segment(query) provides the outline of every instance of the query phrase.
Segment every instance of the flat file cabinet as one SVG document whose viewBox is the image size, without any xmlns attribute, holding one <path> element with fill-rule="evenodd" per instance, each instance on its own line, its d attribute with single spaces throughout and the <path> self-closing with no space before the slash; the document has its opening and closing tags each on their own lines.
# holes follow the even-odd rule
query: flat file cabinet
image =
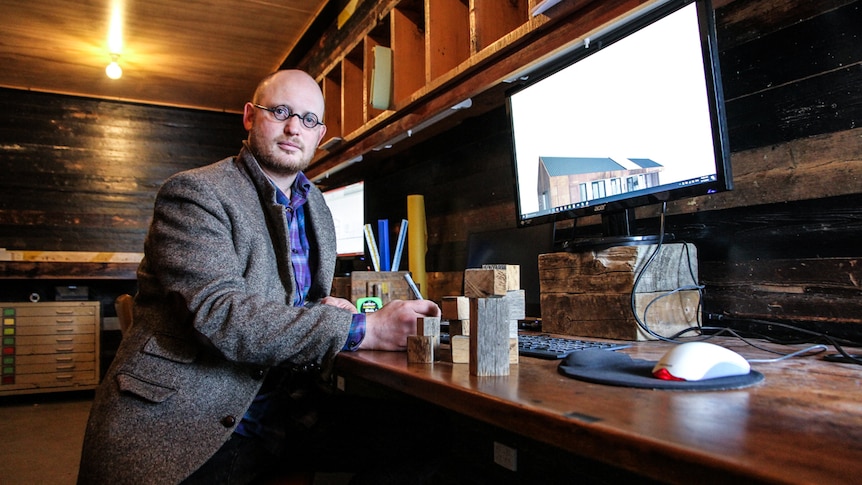
<svg viewBox="0 0 862 485">
<path fill-rule="evenodd" d="M 1 302 L 2 314 L 2 369 L 0 375 L 0 395 L 92 389 L 99 384 L 100 302 L 70 301 L 66 302 L 9 303 Z"/>
</svg>

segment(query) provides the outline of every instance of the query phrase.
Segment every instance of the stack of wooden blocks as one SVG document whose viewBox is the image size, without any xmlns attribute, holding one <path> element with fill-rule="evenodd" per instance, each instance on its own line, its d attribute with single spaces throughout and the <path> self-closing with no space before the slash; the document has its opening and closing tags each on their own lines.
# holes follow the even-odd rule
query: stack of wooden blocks
<svg viewBox="0 0 862 485">
<path fill-rule="evenodd" d="M 518 333 L 518 321 L 525 318 L 525 295 L 520 286 L 520 267 L 516 265 L 486 265 L 481 268 L 467 269 L 464 275 L 464 296 L 446 296 L 442 298 L 442 319 L 448 321 L 452 363 L 469 363 L 471 375 L 482 376 L 509 375 L 509 365 L 518 363 L 517 337 Z M 417 321 L 417 335 L 408 338 L 408 361 L 415 362 L 433 363 L 439 352 L 440 319 L 423 318 Z"/>
</svg>

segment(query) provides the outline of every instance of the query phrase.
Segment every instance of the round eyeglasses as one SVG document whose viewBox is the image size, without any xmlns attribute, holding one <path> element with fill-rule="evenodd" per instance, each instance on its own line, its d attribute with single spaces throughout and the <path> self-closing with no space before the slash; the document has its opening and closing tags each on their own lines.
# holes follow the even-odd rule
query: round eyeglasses
<svg viewBox="0 0 862 485">
<path fill-rule="evenodd" d="M 290 117 L 295 116 L 299 119 L 304 127 L 308 129 L 312 129 L 323 124 L 314 113 L 307 113 L 303 115 L 291 111 L 289 107 L 281 105 L 270 108 L 257 104 L 251 104 L 256 108 L 270 112 L 276 120 L 282 122 L 287 121 Z"/>
</svg>

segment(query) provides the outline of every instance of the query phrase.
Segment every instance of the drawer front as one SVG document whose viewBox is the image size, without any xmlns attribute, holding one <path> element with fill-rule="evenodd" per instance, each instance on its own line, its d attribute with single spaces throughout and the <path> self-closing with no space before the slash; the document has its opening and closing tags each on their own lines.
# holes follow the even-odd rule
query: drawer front
<svg viewBox="0 0 862 485">
<path fill-rule="evenodd" d="M 92 323 L 83 324 L 69 323 L 59 323 L 48 325 L 26 325 L 19 322 L 14 328 L 4 327 L 3 331 L 5 335 L 29 336 L 52 335 L 85 334 L 95 334 L 95 325 Z"/>
<path fill-rule="evenodd" d="M 24 316 L 18 315 L 15 321 L 16 325 L 21 326 L 43 326 L 66 325 L 88 325 L 93 326 L 96 322 L 96 315 L 87 315 L 83 316 L 73 315 L 39 316 Z"/>
<path fill-rule="evenodd" d="M 32 344 L 23 345 L 19 343 L 15 348 L 14 354 L 18 356 L 48 354 L 89 353 L 95 352 L 96 346 L 94 342 L 85 343 L 67 342 L 52 342 L 54 343 Z"/>
<path fill-rule="evenodd" d="M 73 364 L 87 362 L 95 362 L 95 356 L 93 352 L 87 353 L 71 353 L 49 354 L 22 355 L 12 356 L 4 356 L 3 364 L 7 363 L 6 359 L 11 359 L 11 364 L 24 365 L 64 364 Z"/>
<path fill-rule="evenodd" d="M 33 385 L 36 387 L 51 387 L 77 385 L 94 385 L 98 384 L 95 371 L 72 371 L 70 372 L 60 372 L 44 374 L 30 374 L 16 375 L 15 378 L 14 386 L 24 386 Z M 4 386 L 0 385 L 0 391 L 4 390 Z"/>
<path fill-rule="evenodd" d="M 65 302 L 59 303 L 47 302 L 45 303 L 28 303 L 0 304 L 5 309 L 10 308 L 14 308 L 15 314 L 19 317 L 39 317 L 46 316 L 50 317 L 67 316 L 96 316 L 99 304 L 98 302 L 85 302 L 77 303 Z"/>
<path fill-rule="evenodd" d="M 53 363 L 23 364 L 19 363 L 15 365 L 16 382 L 22 376 L 26 374 L 52 374 L 56 373 L 60 374 L 74 372 L 91 372 L 95 371 L 95 360 L 91 357 L 89 361 L 75 362 L 57 362 Z"/>
<path fill-rule="evenodd" d="M 21 347 L 37 345 L 62 345 L 85 344 L 95 344 L 95 334 L 74 334 L 72 335 L 56 335 L 18 336 L 16 340 L 17 347 L 20 351 Z"/>
</svg>

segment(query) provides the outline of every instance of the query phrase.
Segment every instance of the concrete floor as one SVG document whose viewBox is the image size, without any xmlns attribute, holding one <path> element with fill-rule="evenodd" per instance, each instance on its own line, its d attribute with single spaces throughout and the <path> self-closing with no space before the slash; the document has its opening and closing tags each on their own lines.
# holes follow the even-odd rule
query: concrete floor
<svg viewBox="0 0 862 485">
<path fill-rule="evenodd" d="M 61 393 L 6 396 L 0 398 L 0 448 L 2 452 L 0 459 L 0 485 L 76 485 L 80 455 L 85 428 L 93 397 L 93 390 Z M 350 478 L 350 474 L 316 474 L 313 485 L 344 485 Z"/>
<path fill-rule="evenodd" d="M 34 484 L 68 485 L 76 483 L 80 454 L 85 427 L 93 396 L 92 391 L 32 395 L 26 396 L 9 396 L 0 398 L 0 439 L 2 439 L 3 457 L 0 461 L 0 483 L 5 485 Z"/>
</svg>

